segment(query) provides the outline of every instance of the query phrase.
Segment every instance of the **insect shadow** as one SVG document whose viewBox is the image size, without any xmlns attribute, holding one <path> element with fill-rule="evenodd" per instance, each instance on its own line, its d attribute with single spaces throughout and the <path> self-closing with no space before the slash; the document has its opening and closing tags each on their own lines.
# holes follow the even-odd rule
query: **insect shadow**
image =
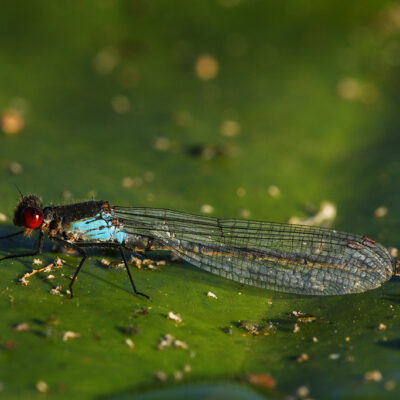
<svg viewBox="0 0 400 400">
<path fill-rule="evenodd" d="M 21 251 L 22 248 L 26 249 L 29 248 L 29 240 L 22 236 L 20 236 L 0 241 L 0 250 L 5 253 L 2 256 L 9 254 L 16 254 Z M 117 285 L 90 272 L 88 268 L 82 271 L 83 275 L 88 275 L 92 278 L 102 282 L 115 288 L 115 289 L 122 290 L 127 293 L 131 293 L 131 291 L 121 286 Z M 54 250 L 54 244 L 47 242 L 45 242 L 42 253 L 39 257 L 46 257 L 49 264 L 53 258 L 47 256 L 46 254 L 54 252 L 61 253 L 60 249 Z M 18 261 L 23 265 L 26 273 L 32 271 L 32 261 L 34 257 L 27 257 Z M 71 268 L 71 271 L 74 271 L 79 261 L 78 257 L 76 261 L 72 254 L 67 254 L 70 259 L 68 262 L 67 268 Z M 50 281 L 45 279 L 39 275 L 39 279 L 50 288 L 53 288 L 54 284 Z M 0 229 L 0 237 L 8 234 L 12 229 L 12 225 L 9 230 L 8 228 Z M 19 284 L 22 274 L 20 277 L 17 273 L 13 283 Z M 116 253 L 111 251 L 109 252 L 105 251 L 111 255 Z M 95 249 L 92 253 L 98 254 Z M 91 255 L 92 251 L 89 251 L 89 258 Z M 97 262 L 92 264 L 96 266 Z"/>
<path fill-rule="evenodd" d="M 377 344 L 384 347 L 391 349 L 400 350 L 400 337 L 399 339 L 395 339 L 386 341 L 378 341 Z"/>
</svg>

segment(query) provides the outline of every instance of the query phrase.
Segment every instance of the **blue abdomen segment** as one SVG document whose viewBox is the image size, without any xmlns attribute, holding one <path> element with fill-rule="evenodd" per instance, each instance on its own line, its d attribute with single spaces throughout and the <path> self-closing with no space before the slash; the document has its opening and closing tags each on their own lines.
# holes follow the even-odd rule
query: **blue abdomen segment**
<svg viewBox="0 0 400 400">
<path fill-rule="evenodd" d="M 70 225 L 69 233 L 82 240 L 106 242 L 117 242 L 122 244 L 125 240 L 126 234 L 122 229 L 122 225 L 114 222 L 117 220 L 111 215 L 102 211 L 102 214 L 97 214 L 96 216 L 72 222 Z"/>
</svg>

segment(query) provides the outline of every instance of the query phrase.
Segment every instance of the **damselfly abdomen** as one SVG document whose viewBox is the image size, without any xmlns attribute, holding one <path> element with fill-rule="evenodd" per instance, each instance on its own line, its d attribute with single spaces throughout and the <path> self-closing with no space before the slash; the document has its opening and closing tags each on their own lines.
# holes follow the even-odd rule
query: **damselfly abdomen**
<svg viewBox="0 0 400 400">
<path fill-rule="evenodd" d="M 41 199 L 35 195 L 27 195 L 18 203 L 14 216 L 14 225 L 26 227 L 24 231 L 17 232 L 3 237 L 7 238 L 34 230 L 39 232 L 37 248 L 35 252 L 5 256 L 1 260 L 41 254 L 45 231 L 50 239 L 66 247 L 77 250 L 83 256 L 69 286 L 72 297 L 72 286 L 87 256 L 85 248 L 92 247 L 114 248 L 120 250 L 134 293 L 144 295 L 136 290 L 124 253 L 123 249 L 138 251 L 169 250 L 201 269 L 243 284 L 280 291 L 310 295 L 336 295 L 361 292 L 376 288 L 392 277 L 396 269 L 395 261 L 386 248 L 368 237 L 318 227 L 229 219 L 222 219 L 188 214 L 165 209 L 120 207 L 111 205 L 106 201 L 91 201 L 68 205 L 43 207 Z"/>
</svg>

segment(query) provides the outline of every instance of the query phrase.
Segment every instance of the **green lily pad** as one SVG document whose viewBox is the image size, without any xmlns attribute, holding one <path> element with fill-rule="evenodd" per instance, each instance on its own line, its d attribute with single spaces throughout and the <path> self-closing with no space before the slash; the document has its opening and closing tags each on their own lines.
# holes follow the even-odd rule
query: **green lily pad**
<svg viewBox="0 0 400 400">
<path fill-rule="evenodd" d="M 292 3 L 239 0 L 154 2 L 101 0 L 92 3 L 6 2 L 0 16 L 0 70 L 4 81 L 0 95 L 1 128 L 0 145 L 0 236 L 13 232 L 12 212 L 20 196 L 14 184 L 24 193 L 38 193 L 46 203 L 62 204 L 94 198 L 108 200 L 111 204 L 170 208 L 193 213 L 209 212 L 214 216 L 286 222 L 292 217 L 306 218 L 316 214 L 324 200 L 332 204 L 337 214 L 330 222 L 333 228 L 361 233 L 394 247 L 399 247 L 400 194 L 398 187 L 400 175 L 398 121 L 398 8 L 390 1 Z M 153 270 L 132 268 L 136 287 L 151 297 L 151 301 L 133 295 L 126 272 L 116 264 L 104 265 L 100 260 L 119 261 L 118 254 L 92 251 L 75 285 L 73 300 L 64 294 L 80 258 L 63 253 L 46 243 L 41 267 L 47 266 L 59 255 L 66 263 L 50 273 L 32 275 L 28 286 L 19 285 L 19 278 L 34 268 L 31 257 L 0 262 L 0 391 L 5 398 L 35 398 L 45 392 L 53 398 L 105 398 L 121 396 L 177 396 L 189 386 L 190 396 L 207 396 L 211 384 L 232 383 L 223 393 L 242 398 L 260 396 L 280 399 L 288 396 L 333 399 L 398 399 L 400 394 L 399 281 L 397 277 L 376 290 L 360 294 L 334 297 L 305 297 L 248 287 L 205 273 L 162 252 L 144 255 L 167 263 Z M 35 236 L 16 238 L 0 240 L 0 255 L 22 252 L 35 246 Z M 271 377 L 276 385 L 250 382 L 254 374 Z M 317 317 L 311 321 L 293 318 L 293 310 Z M 167 318 L 170 312 L 180 315 L 181 323 Z M 253 330 L 240 328 L 240 321 L 247 321 Z"/>
</svg>

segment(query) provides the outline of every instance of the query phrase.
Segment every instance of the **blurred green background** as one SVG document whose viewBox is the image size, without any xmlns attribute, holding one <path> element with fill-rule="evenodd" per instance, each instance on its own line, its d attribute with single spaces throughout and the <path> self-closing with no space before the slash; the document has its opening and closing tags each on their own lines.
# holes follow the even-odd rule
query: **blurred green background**
<svg viewBox="0 0 400 400">
<path fill-rule="evenodd" d="M 303 219 L 316 214 L 323 202 L 329 202 L 332 213 L 328 222 L 336 228 L 366 234 L 390 246 L 400 246 L 400 191 L 400 135 L 400 3 L 389 1 L 306 1 L 216 0 L 188 1 L 101 0 L 88 2 L 5 2 L 0 15 L 1 128 L 0 145 L 0 190 L 1 236 L 13 230 L 12 213 L 19 196 L 15 184 L 25 193 L 38 193 L 48 205 L 96 198 L 120 205 L 162 207 L 217 216 L 259 219 L 286 222 L 295 216 Z M 32 268 L 32 259 L 1 262 L 0 391 L 7 398 L 42 397 L 41 391 L 55 397 L 104 398 L 161 389 L 150 397 L 180 398 L 179 385 L 198 383 L 244 384 L 243 398 L 255 395 L 245 384 L 252 373 L 269 374 L 276 382 L 274 390 L 254 385 L 257 392 L 270 398 L 300 397 L 353 399 L 400 398 L 399 290 L 396 278 L 377 290 L 363 294 L 328 298 L 303 297 L 244 287 L 170 259 L 161 271 L 133 270 L 137 286 L 152 297 L 151 303 L 131 295 L 125 271 L 100 265 L 101 253 L 95 252 L 77 281 L 74 300 L 48 294 L 51 288 L 61 284 L 65 289 L 79 259 L 65 255 L 66 264 L 51 283 L 34 276 L 28 288 L 17 285 L 18 277 Z M 275 328 L 269 336 L 255 336 L 237 327 L 237 320 L 272 323 Z M 299 333 L 293 333 L 294 320 L 286 314 L 294 309 L 320 316 L 315 323 L 301 324 Z M 188 343 L 188 349 L 156 349 L 161 336 L 167 332 Z M 34 244 L 23 238 L 0 242 L 1 255 L 19 251 Z M 184 321 L 177 325 L 165 318 L 169 311 L 180 313 Z M 56 255 L 48 244 L 41 261 L 46 266 Z M 80 337 L 63 342 L 65 331 L 79 332 Z M 15 325 L 28 323 L 28 331 L 17 331 Z M 217 301 L 204 296 L 209 290 L 217 294 Z M 302 363 L 296 359 L 303 352 L 310 357 Z M 135 343 L 133 351 L 125 342 L 128 337 Z M 225 389 L 229 399 L 236 387 Z M 232 336 L 221 329 L 231 326 Z"/>
</svg>

